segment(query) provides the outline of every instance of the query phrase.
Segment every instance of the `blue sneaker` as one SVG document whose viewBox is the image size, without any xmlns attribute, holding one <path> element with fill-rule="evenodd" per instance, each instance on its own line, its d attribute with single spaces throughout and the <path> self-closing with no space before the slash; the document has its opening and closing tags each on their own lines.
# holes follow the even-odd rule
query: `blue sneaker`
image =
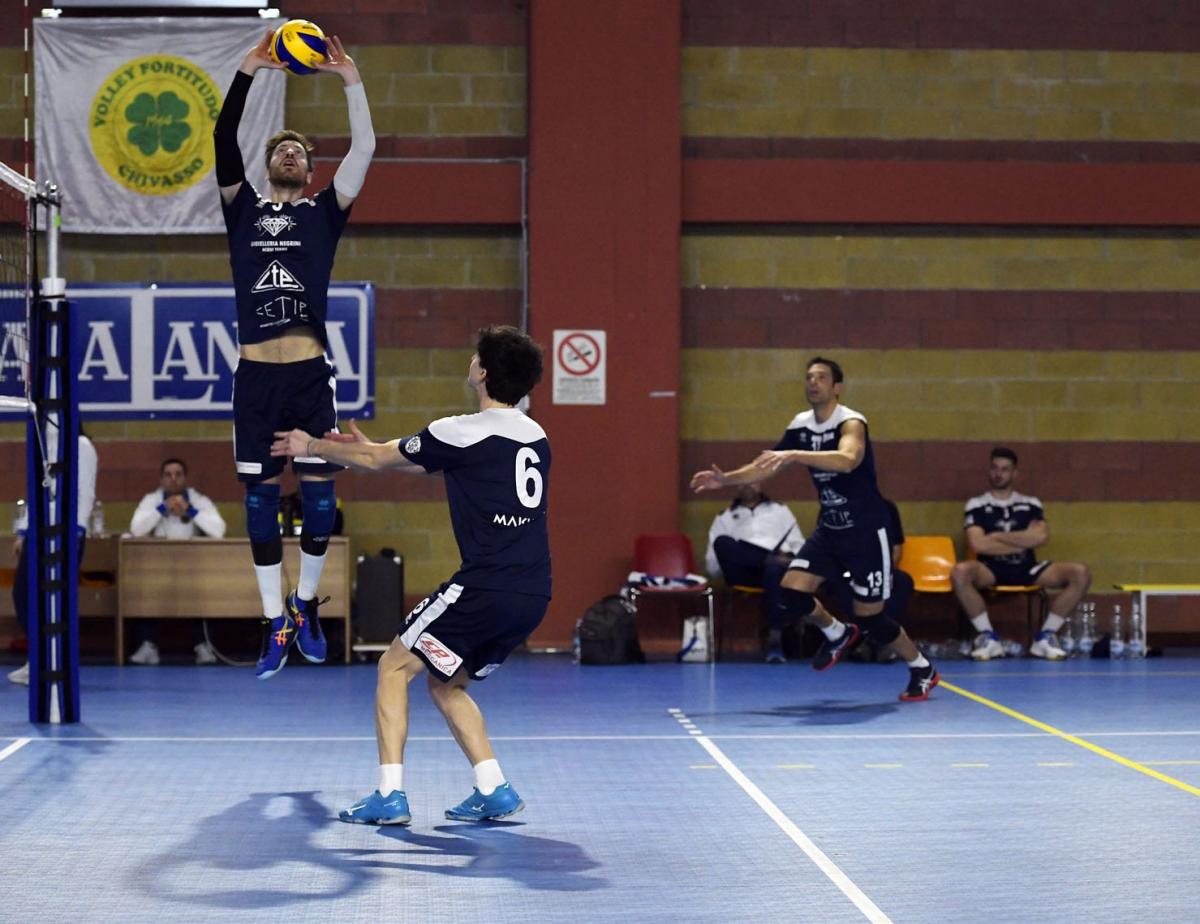
<svg viewBox="0 0 1200 924">
<path fill-rule="evenodd" d="M 364 799 L 339 813 L 339 819 L 344 822 L 356 824 L 367 824 L 386 825 L 393 824 L 408 825 L 412 819 L 405 791 L 393 791 L 386 798 L 377 790 Z"/>
<path fill-rule="evenodd" d="M 288 594 L 286 602 L 286 610 L 295 622 L 296 632 L 296 644 L 301 654 L 311 663 L 324 663 L 327 652 L 327 644 L 320 625 L 318 614 L 319 604 L 330 598 L 319 601 L 315 598 L 308 601 L 300 601 L 295 590 Z"/>
<path fill-rule="evenodd" d="M 284 667 L 287 661 L 287 653 L 295 638 L 295 625 L 290 616 L 286 614 L 270 620 L 263 619 L 263 636 L 261 653 L 257 663 L 256 676 L 262 680 L 268 679 Z"/>
<path fill-rule="evenodd" d="M 474 788 L 472 794 L 455 807 L 446 810 L 445 817 L 451 820 L 479 822 L 501 819 L 512 815 L 524 809 L 524 803 L 507 781 L 487 796 L 482 796 L 478 789 Z"/>
</svg>

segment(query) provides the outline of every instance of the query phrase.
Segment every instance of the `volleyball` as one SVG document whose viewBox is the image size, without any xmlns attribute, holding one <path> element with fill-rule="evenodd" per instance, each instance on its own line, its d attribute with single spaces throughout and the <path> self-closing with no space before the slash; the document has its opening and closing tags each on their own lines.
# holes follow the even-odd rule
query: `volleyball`
<svg viewBox="0 0 1200 924">
<path fill-rule="evenodd" d="M 272 39 L 269 51 L 272 59 L 282 64 L 292 73 L 300 75 L 314 73 L 314 65 L 322 63 L 327 60 L 327 49 L 325 36 L 320 27 L 311 21 L 295 19 L 286 22 L 277 29 Z"/>
</svg>

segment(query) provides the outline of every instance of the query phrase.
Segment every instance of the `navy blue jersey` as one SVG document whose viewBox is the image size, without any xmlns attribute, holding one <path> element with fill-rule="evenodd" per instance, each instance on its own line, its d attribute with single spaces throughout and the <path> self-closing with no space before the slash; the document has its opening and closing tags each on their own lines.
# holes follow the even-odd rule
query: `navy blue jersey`
<svg viewBox="0 0 1200 924">
<path fill-rule="evenodd" d="M 982 529 L 984 533 L 1023 531 L 1036 521 L 1044 520 L 1044 510 L 1038 498 L 1014 492 L 1006 499 L 998 499 L 989 492 L 971 499 L 966 503 L 964 529 L 974 526 Z M 1003 555 L 979 555 L 978 559 L 986 565 L 991 562 L 1008 565 L 1031 566 L 1037 562 L 1033 549 L 1022 549 Z"/>
<path fill-rule="evenodd" d="M 817 526 L 837 530 L 861 527 L 874 529 L 888 524 L 889 513 L 877 486 L 872 447 L 867 434 L 864 453 L 859 465 L 852 472 L 842 473 L 808 468 L 821 503 Z M 789 424 L 783 436 L 774 448 L 778 450 L 837 451 L 844 425 L 848 420 L 859 420 L 866 429 L 867 420 L 863 415 L 839 404 L 827 420 L 818 423 L 814 411 L 801 412 Z"/>
<path fill-rule="evenodd" d="M 260 197 L 247 181 L 243 182 L 230 204 L 221 203 L 227 230 L 238 317 L 238 340 L 245 344 L 266 341 L 293 327 L 311 326 L 326 346 L 327 295 L 336 248 L 349 216 L 349 209 L 340 210 L 332 184 L 314 195 L 288 203 L 273 203 Z"/>
<path fill-rule="evenodd" d="M 468 587 L 551 596 L 551 575 L 547 523 L 548 476 L 551 460 L 549 443 L 542 427 L 518 409 L 493 408 L 474 414 L 438 419 L 399 446 L 404 457 L 431 472 L 443 472 L 453 531 L 463 560 L 459 570 L 450 581 Z"/>
</svg>

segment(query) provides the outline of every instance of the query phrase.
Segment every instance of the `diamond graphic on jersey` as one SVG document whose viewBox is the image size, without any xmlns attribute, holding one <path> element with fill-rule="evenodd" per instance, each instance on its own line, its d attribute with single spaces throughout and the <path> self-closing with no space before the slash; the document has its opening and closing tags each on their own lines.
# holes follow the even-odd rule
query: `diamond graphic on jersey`
<svg viewBox="0 0 1200 924">
<path fill-rule="evenodd" d="M 273 237 L 277 237 L 282 231 L 291 229 L 295 224 L 294 219 L 289 216 L 262 216 L 255 222 L 255 226 L 261 231 L 265 231 Z"/>
<path fill-rule="evenodd" d="M 836 491 L 828 487 L 822 487 L 820 491 L 820 502 L 823 507 L 839 506 L 847 503 L 847 499 Z"/>
<path fill-rule="evenodd" d="M 405 445 L 405 452 L 411 454 L 415 454 L 419 452 L 421 448 L 421 441 L 419 435 L 415 435 L 408 440 Z"/>
<path fill-rule="evenodd" d="M 290 272 L 277 261 L 273 261 L 259 278 L 251 290 L 256 293 L 275 290 L 296 291 L 304 291 L 304 287 L 300 283 Z"/>
</svg>

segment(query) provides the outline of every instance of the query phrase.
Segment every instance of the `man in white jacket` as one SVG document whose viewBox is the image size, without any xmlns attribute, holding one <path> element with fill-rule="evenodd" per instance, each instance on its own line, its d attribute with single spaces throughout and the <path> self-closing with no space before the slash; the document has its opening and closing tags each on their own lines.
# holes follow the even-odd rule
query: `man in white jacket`
<svg viewBox="0 0 1200 924">
<path fill-rule="evenodd" d="M 729 508 L 717 515 L 710 528 L 706 559 L 707 572 L 714 579 L 723 575 L 727 584 L 759 587 L 763 589 L 763 611 L 767 618 L 776 611 L 781 580 L 790 562 L 803 544 L 803 535 L 792 512 L 786 505 L 773 501 L 762 492 L 757 484 L 746 484 L 739 487 Z M 783 663 L 781 629 L 769 627 L 767 662 Z"/>
<path fill-rule="evenodd" d="M 144 496 L 133 515 L 129 532 L 136 537 L 153 536 L 171 540 L 190 539 L 199 536 L 222 539 L 226 531 L 226 524 L 216 506 L 208 497 L 187 485 L 187 464 L 179 458 L 168 458 L 160 465 L 160 487 Z M 136 624 L 135 635 L 141 644 L 130 658 L 131 663 L 142 665 L 156 665 L 160 662 L 157 621 L 141 620 Z M 214 664 L 217 659 L 211 647 L 204 638 L 202 622 L 196 620 L 194 627 L 196 664 Z"/>
</svg>

